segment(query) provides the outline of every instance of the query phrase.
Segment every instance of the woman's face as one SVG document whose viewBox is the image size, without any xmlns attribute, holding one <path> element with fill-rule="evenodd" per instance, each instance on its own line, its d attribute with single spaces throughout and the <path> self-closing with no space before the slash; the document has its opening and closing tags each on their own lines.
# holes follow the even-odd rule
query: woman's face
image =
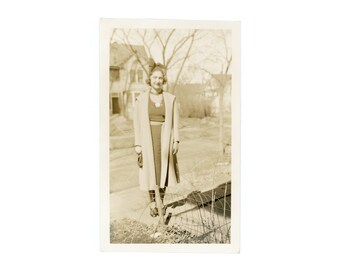
<svg viewBox="0 0 340 270">
<path fill-rule="evenodd" d="M 150 79 L 150 81 L 151 87 L 155 89 L 156 90 L 161 90 L 163 86 L 164 78 L 162 71 L 156 70 L 151 74 Z"/>
</svg>

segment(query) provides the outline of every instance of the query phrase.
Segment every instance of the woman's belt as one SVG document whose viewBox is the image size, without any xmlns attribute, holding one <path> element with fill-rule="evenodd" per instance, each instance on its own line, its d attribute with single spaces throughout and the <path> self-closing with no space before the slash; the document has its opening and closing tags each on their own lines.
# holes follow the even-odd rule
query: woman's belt
<svg viewBox="0 0 340 270">
<path fill-rule="evenodd" d="M 150 115 L 149 118 L 150 122 L 158 122 L 163 123 L 165 120 L 165 116 L 163 115 Z"/>
<path fill-rule="evenodd" d="M 150 119 L 150 125 L 161 125 L 165 122 L 155 121 L 151 121 Z"/>
</svg>

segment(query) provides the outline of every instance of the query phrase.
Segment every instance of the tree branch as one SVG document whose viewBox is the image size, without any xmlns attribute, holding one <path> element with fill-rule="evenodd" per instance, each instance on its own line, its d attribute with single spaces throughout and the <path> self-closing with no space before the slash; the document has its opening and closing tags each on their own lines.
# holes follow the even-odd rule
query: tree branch
<svg viewBox="0 0 340 270">
<path fill-rule="evenodd" d="M 196 29 L 194 32 L 194 33 L 183 38 L 176 44 L 174 49 L 171 55 L 165 64 L 166 67 L 168 67 L 171 62 L 178 51 L 179 50 L 183 47 L 186 42 L 191 38 L 194 37 Z"/>
<path fill-rule="evenodd" d="M 176 88 L 177 82 L 182 71 L 185 63 L 188 58 L 189 54 L 195 39 L 195 35 L 197 31 L 198 30 L 194 30 L 194 31 L 191 36 L 191 41 L 185 57 L 180 68 L 180 69 L 177 74 L 173 89 L 172 88 L 172 93 L 174 93 Z"/>
<path fill-rule="evenodd" d="M 129 40 L 129 38 L 128 34 L 125 34 L 125 37 L 127 41 L 128 42 L 124 45 L 127 45 L 131 52 L 135 55 L 137 60 L 143 69 L 146 74 L 148 74 L 148 72 L 144 65 L 143 64 L 136 50 L 134 49 Z M 131 31 L 127 32 L 130 33 L 130 32 Z"/>
</svg>

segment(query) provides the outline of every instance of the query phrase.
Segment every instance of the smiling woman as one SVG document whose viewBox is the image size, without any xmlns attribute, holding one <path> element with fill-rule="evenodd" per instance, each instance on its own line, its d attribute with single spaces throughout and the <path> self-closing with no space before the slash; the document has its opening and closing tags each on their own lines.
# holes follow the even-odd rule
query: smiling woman
<svg viewBox="0 0 340 270">
<path fill-rule="evenodd" d="M 176 185 L 179 181 L 179 176 L 177 168 L 177 160 L 176 155 L 178 151 L 179 136 L 178 127 L 178 112 L 175 97 L 171 94 L 163 91 L 163 86 L 166 82 L 165 68 L 160 64 L 156 64 L 153 60 L 150 60 L 149 67 L 149 77 L 146 82 L 151 88 L 137 98 L 134 113 L 135 149 L 136 153 L 142 156 L 143 164 L 140 164 L 139 175 L 139 183 L 141 189 L 149 192 L 150 203 L 150 214 L 153 218 L 159 215 L 159 207 L 163 212 L 162 202 L 164 198 L 166 187 Z M 160 191 L 160 205 L 156 205 L 156 193 Z"/>
</svg>

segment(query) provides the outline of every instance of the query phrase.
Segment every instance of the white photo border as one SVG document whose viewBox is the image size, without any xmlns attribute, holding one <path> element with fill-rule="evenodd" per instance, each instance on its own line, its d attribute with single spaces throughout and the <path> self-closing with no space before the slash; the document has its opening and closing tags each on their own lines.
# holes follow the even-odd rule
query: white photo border
<svg viewBox="0 0 340 270">
<path fill-rule="evenodd" d="M 240 253 L 240 150 L 240 104 L 240 48 L 241 50 L 240 39 L 241 23 L 234 21 L 206 21 L 184 20 L 130 19 L 114 19 L 102 18 L 100 21 L 99 67 L 100 95 L 100 247 L 101 251 L 115 251 L 134 252 L 138 251 L 149 252 L 180 252 L 221 253 Z M 171 28 L 186 29 L 190 28 L 197 29 L 228 29 L 232 31 L 233 76 L 232 83 L 232 155 L 231 216 L 231 244 L 110 244 L 110 228 L 109 165 L 109 71 L 109 47 L 112 30 L 114 28 L 151 28 L 164 29 Z"/>
</svg>

